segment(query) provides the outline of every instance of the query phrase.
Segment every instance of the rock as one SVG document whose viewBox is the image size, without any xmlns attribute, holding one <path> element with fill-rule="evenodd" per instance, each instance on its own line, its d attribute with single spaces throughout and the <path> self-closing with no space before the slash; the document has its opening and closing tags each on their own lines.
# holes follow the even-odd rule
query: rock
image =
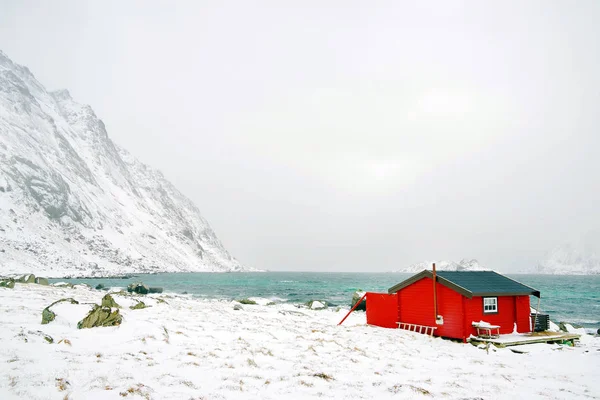
<svg viewBox="0 0 600 400">
<path fill-rule="evenodd" d="M 18 279 L 18 282 L 23 283 L 35 283 L 35 275 L 31 274 L 27 274 L 22 276 Z"/>
<path fill-rule="evenodd" d="M 323 302 L 316 300 L 312 300 L 307 303 L 308 308 L 315 310 L 323 309 L 327 308 L 327 306 L 325 302 Z"/>
<path fill-rule="evenodd" d="M 131 306 L 130 309 L 135 310 L 147 308 L 149 306 L 146 306 L 144 302 L 140 301 L 138 301 L 138 302 L 135 306 Z"/>
<path fill-rule="evenodd" d="M 42 312 L 42 320 L 41 324 L 47 324 L 54 320 L 56 316 L 56 314 L 47 307 Z"/>
<path fill-rule="evenodd" d="M 72 286 L 75 288 L 79 287 L 80 288 L 92 289 L 91 285 L 90 285 L 86 283 L 79 283 Z"/>
<path fill-rule="evenodd" d="M 78 304 L 80 303 L 72 298 L 65 298 L 54 302 L 45 308 L 42 312 L 42 324 L 47 324 L 54 320 L 56 316 L 56 315 L 50 308 L 56 304 L 57 304 L 61 302 L 69 302 L 72 304 Z"/>
<path fill-rule="evenodd" d="M 0 287 L 7 287 L 5 288 L 13 289 L 15 285 L 15 283 L 14 279 L 10 278 L 9 279 L 1 280 L 0 283 Z"/>
<path fill-rule="evenodd" d="M 72 288 L 75 286 L 71 283 L 67 282 L 58 282 L 51 285 L 55 287 L 66 288 Z"/>
<path fill-rule="evenodd" d="M 600 327 L 597 331 L 597 334 L 600 335 Z"/>
<path fill-rule="evenodd" d="M 119 308 L 114 311 L 113 312 L 111 308 L 94 305 L 92 309 L 84 319 L 78 323 L 77 327 L 80 329 L 97 327 L 101 327 L 116 326 L 122 324 L 122 316 L 119 312 Z"/>
<path fill-rule="evenodd" d="M 110 294 L 106 294 L 102 299 L 101 306 L 103 307 L 116 308 L 120 308 L 120 306 L 118 305 Z"/>
<path fill-rule="evenodd" d="M 163 292 L 163 288 L 161 287 L 149 287 L 148 293 L 152 294 L 155 293 L 161 293 Z"/>
<path fill-rule="evenodd" d="M 562 321 L 564 322 L 559 322 L 558 327 L 559 325 L 560 330 L 565 332 L 569 332 L 573 330 L 573 328 L 578 329 L 584 328 L 580 325 Z M 568 326 L 569 324 L 570 326 L 570 327 Z"/>
<path fill-rule="evenodd" d="M 129 285 L 128 284 L 127 290 L 129 293 L 144 294 L 148 294 L 149 290 L 148 286 L 147 286 L 140 282 L 141 283 L 133 283 Z"/>
<path fill-rule="evenodd" d="M 105 288 L 104 284 L 100 283 L 97 285 L 96 285 L 95 289 L 97 290 L 101 290 Z"/>
<path fill-rule="evenodd" d="M 36 277 L 38 278 L 35 278 L 35 283 L 38 284 L 46 286 L 50 285 L 49 284 L 49 282 L 47 278 L 40 277 Z"/>
<path fill-rule="evenodd" d="M 247 299 L 242 299 L 237 301 L 239 302 L 239 303 L 247 305 L 254 305 L 258 304 L 253 300 Z"/>
<path fill-rule="evenodd" d="M 354 306 L 364 295 L 366 293 L 359 290 L 353 294 L 352 298 L 351 307 L 355 307 Z M 355 310 L 359 310 L 366 311 L 366 298 L 362 300 L 362 301 Z"/>
<path fill-rule="evenodd" d="M 236 304 L 233 306 L 233 310 L 243 310 L 243 308 L 240 304 Z"/>
</svg>

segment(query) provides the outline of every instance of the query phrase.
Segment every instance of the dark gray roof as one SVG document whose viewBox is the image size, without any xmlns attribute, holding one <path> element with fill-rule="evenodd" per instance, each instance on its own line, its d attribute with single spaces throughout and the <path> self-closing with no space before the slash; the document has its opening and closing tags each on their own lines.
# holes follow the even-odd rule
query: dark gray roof
<svg viewBox="0 0 600 400">
<path fill-rule="evenodd" d="M 476 296 L 500 296 L 523 295 L 533 295 L 539 298 L 541 293 L 539 291 L 493 271 L 437 271 L 437 281 L 441 284 L 451 289 L 456 291 L 469 298 Z M 392 287 L 387 292 L 394 293 L 425 277 L 433 278 L 432 271 L 425 270 Z"/>
</svg>

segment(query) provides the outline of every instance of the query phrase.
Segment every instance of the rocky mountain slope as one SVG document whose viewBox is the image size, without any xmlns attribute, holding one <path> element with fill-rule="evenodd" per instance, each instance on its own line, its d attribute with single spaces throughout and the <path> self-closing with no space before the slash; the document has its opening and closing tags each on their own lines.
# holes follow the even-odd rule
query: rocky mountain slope
<svg viewBox="0 0 600 400">
<path fill-rule="evenodd" d="M 600 275 L 600 252 L 598 248 L 600 241 L 587 240 L 576 243 L 565 244 L 557 247 L 548 252 L 543 260 L 538 264 L 536 273 L 545 274 L 568 275 Z"/>
<path fill-rule="evenodd" d="M 49 93 L 27 68 L 14 63 L 0 50 L 0 274 L 28 272 L 50 276 L 93 276 L 141 272 L 210 271 L 238 271 L 246 269 L 229 254 L 194 204 L 182 194 L 157 171 L 141 163 L 110 140 L 104 124 L 89 106 L 76 103 L 65 89 Z"/>
<path fill-rule="evenodd" d="M 459 262 L 449 261 L 436 261 L 436 270 L 451 271 L 483 271 L 487 269 L 483 267 L 474 259 L 470 260 L 464 259 Z M 424 270 L 431 270 L 433 261 L 429 262 L 424 262 L 418 263 L 402 269 L 397 270 L 394 272 L 403 273 L 416 273 L 420 272 Z"/>
</svg>

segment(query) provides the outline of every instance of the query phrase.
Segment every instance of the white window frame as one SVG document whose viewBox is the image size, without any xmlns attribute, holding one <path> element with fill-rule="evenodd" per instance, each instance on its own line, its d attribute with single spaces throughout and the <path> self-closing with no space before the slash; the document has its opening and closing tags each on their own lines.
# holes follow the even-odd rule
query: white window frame
<svg viewBox="0 0 600 400">
<path fill-rule="evenodd" d="M 483 297 L 483 313 L 486 314 L 493 314 L 498 313 L 498 298 L 496 297 Z"/>
</svg>

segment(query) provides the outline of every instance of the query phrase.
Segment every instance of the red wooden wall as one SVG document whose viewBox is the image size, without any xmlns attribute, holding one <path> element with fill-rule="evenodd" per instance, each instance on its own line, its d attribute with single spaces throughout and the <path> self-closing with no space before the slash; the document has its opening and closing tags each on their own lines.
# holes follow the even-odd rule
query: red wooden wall
<svg viewBox="0 0 600 400">
<path fill-rule="evenodd" d="M 501 334 L 512 333 L 516 321 L 518 333 L 530 332 L 530 303 L 529 296 L 498 296 L 498 314 L 483 314 L 483 297 L 467 298 L 457 292 L 442 285 L 438 281 L 436 285 L 438 312 L 443 318 L 443 325 L 437 325 L 434 316 L 433 293 L 433 282 L 431 278 L 426 277 L 404 288 L 395 294 L 367 293 L 367 324 L 390 328 L 397 328 L 397 322 L 402 322 L 428 326 L 436 326 L 435 335 L 451 338 L 464 339 L 477 333 L 472 326 L 472 322 L 484 321 L 494 325 L 499 325 Z"/>
<path fill-rule="evenodd" d="M 366 310 L 367 324 L 372 325 L 389 328 L 397 328 L 398 314 L 398 303 L 396 294 L 385 294 L 368 292 L 366 300 Z"/>
<path fill-rule="evenodd" d="M 463 314 L 462 295 L 438 283 L 436 284 L 438 311 L 438 315 L 443 315 L 444 325 L 436 325 L 434 313 L 433 296 L 433 280 L 426 277 L 401 290 L 398 294 L 399 321 L 409 323 L 430 326 L 437 326 L 435 336 L 440 336 L 456 338 L 463 338 Z"/>
<path fill-rule="evenodd" d="M 529 296 L 498 296 L 498 313 L 494 314 L 483 314 L 483 297 L 474 297 L 470 299 L 465 298 L 466 311 L 465 316 L 465 328 L 468 333 L 476 335 L 476 331 L 472 327 L 472 322 L 484 321 L 494 325 L 500 325 L 500 334 L 508 334 L 513 332 L 515 321 L 517 324 L 517 332 L 521 333 L 530 332 L 529 323 L 530 314 L 529 303 Z"/>
<path fill-rule="evenodd" d="M 527 294 L 526 296 L 515 296 L 516 306 L 516 313 L 517 331 L 520 333 L 526 333 L 532 331 L 531 326 L 531 321 L 530 316 L 531 312 L 530 307 L 530 298 Z"/>
</svg>

